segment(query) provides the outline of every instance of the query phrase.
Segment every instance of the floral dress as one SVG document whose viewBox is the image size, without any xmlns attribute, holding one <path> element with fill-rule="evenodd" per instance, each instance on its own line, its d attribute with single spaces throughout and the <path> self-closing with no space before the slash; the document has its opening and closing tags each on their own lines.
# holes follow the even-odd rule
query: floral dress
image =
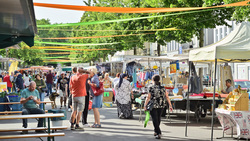
<svg viewBox="0 0 250 141">
<path fill-rule="evenodd" d="M 129 81 L 125 79 L 124 78 L 120 88 L 117 87 L 119 87 L 119 83 L 118 82 L 115 86 L 116 96 L 117 105 L 118 117 L 123 118 L 133 118 L 131 102 L 131 98 L 130 94 L 132 90 L 132 86 L 131 86 Z"/>
</svg>

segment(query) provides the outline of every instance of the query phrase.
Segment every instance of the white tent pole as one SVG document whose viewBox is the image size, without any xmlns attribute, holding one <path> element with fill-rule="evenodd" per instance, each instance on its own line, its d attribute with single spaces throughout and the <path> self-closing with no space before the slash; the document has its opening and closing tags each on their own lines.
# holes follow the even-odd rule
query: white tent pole
<svg viewBox="0 0 250 141">
<path fill-rule="evenodd" d="M 214 70 L 214 83 L 213 98 L 212 109 L 212 113 L 211 126 L 212 126 L 211 133 L 211 141 L 213 141 L 213 131 L 214 123 L 215 109 L 215 98 L 216 84 L 216 75 L 217 63 L 217 59 L 215 59 Z"/>
<path fill-rule="evenodd" d="M 187 138 L 187 127 L 189 119 L 189 109 L 190 105 L 189 101 L 190 103 L 189 99 L 189 95 L 190 81 L 191 67 L 191 63 L 193 62 L 189 61 L 189 69 L 188 84 L 188 92 L 186 94 L 187 99 L 186 108 L 186 122 L 185 135 Z"/>
</svg>

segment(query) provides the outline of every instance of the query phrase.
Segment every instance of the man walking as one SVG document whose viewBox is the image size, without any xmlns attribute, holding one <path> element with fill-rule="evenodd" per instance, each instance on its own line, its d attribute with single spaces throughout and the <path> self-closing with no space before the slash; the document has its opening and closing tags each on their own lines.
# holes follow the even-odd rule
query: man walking
<svg viewBox="0 0 250 141">
<path fill-rule="evenodd" d="M 16 88 L 17 92 L 19 92 L 24 89 L 24 81 L 22 77 L 22 75 L 19 71 L 15 71 L 15 73 L 14 73 L 16 77 L 15 84 L 16 84 Z"/>
<path fill-rule="evenodd" d="M 86 82 L 89 76 L 87 75 L 89 74 L 82 74 L 85 73 L 89 73 L 89 71 L 86 71 L 81 68 L 79 70 L 78 68 L 78 73 L 75 75 L 71 77 L 70 84 L 70 89 L 72 96 L 73 100 L 72 107 L 73 105 L 73 110 L 71 116 L 71 130 L 78 129 L 84 129 L 79 126 L 79 122 L 81 118 L 82 113 L 84 109 L 85 101 L 85 96 L 87 95 L 86 90 Z M 74 127 L 74 122 L 76 118 L 76 124 Z"/>
<path fill-rule="evenodd" d="M 70 91 L 68 99 L 68 110 L 70 113 L 72 106 L 72 95 Z M 74 67 L 72 70 L 73 74 L 70 76 L 69 81 L 71 80 L 72 76 L 76 75 L 77 73 L 77 67 Z M 70 89 L 70 85 L 69 83 L 69 87 Z"/>
<path fill-rule="evenodd" d="M 46 76 L 46 80 L 47 90 L 48 88 L 47 92 L 47 96 L 48 96 L 53 93 L 52 92 L 53 77 L 53 73 L 52 75 L 51 70 L 49 70 L 49 72 Z"/>
</svg>

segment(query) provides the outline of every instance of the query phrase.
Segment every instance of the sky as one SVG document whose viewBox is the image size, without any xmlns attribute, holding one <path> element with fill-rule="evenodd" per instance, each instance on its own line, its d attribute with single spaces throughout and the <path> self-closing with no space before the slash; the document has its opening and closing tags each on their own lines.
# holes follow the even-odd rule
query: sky
<svg viewBox="0 0 250 141">
<path fill-rule="evenodd" d="M 57 23 L 75 23 L 79 22 L 81 18 L 84 11 L 67 10 L 51 8 L 40 7 L 34 6 L 35 14 L 36 19 L 50 19 L 50 21 L 52 24 Z M 85 0 L 33 0 L 33 2 L 44 3 L 58 4 L 73 5 L 85 6 L 86 5 L 82 2 Z"/>
</svg>

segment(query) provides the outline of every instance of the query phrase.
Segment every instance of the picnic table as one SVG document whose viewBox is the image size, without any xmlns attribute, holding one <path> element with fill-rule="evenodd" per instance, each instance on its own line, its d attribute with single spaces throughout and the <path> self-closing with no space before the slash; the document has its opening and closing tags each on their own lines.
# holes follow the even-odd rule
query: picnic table
<svg viewBox="0 0 250 141">
<path fill-rule="evenodd" d="M 9 120 L 20 119 L 24 119 L 41 118 L 47 118 L 48 120 L 48 128 L 46 128 L 48 133 L 48 134 L 29 135 L 17 135 L 11 136 L 7 135 L 3 136 L 0 136 L 0 139 L 4 139 L 17 138 L 22 138 L 27 137 L 25 138 L 40 137 L 47 137 L 48 140 L 52 139 L 53 140 L 54 140 L 54 136 L 64 136 L 65 134 L 63 133 L 51 134 L 51 130 L 50 121 L 51 118 L 60 117 L 64 117 L 64 114 L 62 113 L 58 113 L 56 114 L 39 114 L 23 115 L 12 115 L 4 116 L 0 116 L 0 120 Z M 10 129 L 6 130 L 9 131 L 9 130 Z"/>
</svg>

